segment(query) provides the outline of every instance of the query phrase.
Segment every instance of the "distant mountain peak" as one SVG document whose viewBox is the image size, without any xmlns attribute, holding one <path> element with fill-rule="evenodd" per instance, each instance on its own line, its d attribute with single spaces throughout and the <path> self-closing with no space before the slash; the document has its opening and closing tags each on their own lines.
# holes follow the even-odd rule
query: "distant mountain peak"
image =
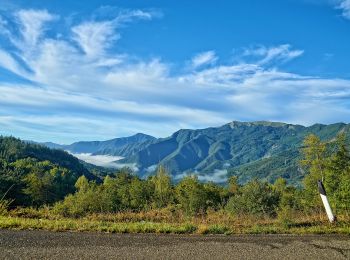
<svg viewBox="0 0 350 260">
<path fill-rule="evenodd" d="M 143 133 L 137 133 L 131 136 L 141 136 L 154 137 Z"/>
<path fill-rule="evenodd" d="M 132 138 L 143 138 L 152 139 L 156 139 L 156 138 L 150 135 L 142 133 L 137 133 L 129 137 Z"/>
<path fill-rule="evenodd" d="M 232 128 L 244 126 L 267 126 L 276 127 L 280 127 L 288 125 L 289 124 L 281 122 L 265 121 L 259 121 L 245 122 L 237 121 L 233 121 L 228 124 L 231 128 Z"/>
</svg>

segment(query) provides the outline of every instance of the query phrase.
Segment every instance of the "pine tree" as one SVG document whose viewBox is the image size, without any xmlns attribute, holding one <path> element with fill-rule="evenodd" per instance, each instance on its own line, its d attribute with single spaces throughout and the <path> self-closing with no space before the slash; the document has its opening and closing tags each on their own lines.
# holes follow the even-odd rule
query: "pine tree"
<svg viewBox="0 0 350 260">
<path fill-rule="evenodd" d="M 303 147 L 302 151 L 304 156 L 304 160 L 301 160 L 301 164 L 304 168 L 308 174 L 304 179 L 303 182 L 304 185 L 303 204 L 307 209 L 313 209 L 318 208 L 319 210 L 322 205 L 321 201 L 319 197 L 317 186 L 317 180 L 323 180 L 325 176 L 326 163 L 326 144 L 321 141 L 316 135 L 311 134 L 306 137 L 303 143 Z"/>
<path fill-rule="evenodd" d="M 157 207 L 159 208 L 164 207 L 172 203 L 173 199 L 173 193 L 170 176 L 166 170 L 162 165 L 160 165 L 157 170 L 157 171 L 156 175 L 152 178 L 152 181 L 154 185 L 154 201 Z"/>
</svg>

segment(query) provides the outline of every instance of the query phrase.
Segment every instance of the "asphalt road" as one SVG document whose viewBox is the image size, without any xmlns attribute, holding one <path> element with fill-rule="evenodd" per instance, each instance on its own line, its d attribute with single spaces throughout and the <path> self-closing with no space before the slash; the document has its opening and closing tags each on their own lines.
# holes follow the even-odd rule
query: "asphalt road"
<svg viewBox="0 0 350 260">
<path fill-rule="evenodd" d="M 70 260 L 77 259 L 319 259 L 350 259 L 350 236 L 308 235 L 303 236 L 283 235 L 241 235 L 225 236 L 171 235 L 141 234 L 115 234 L 93 233 L 76 233 L 68 232 L 58 233 L 43 231 L 22 231 L 0 230 L 0 259 L 66 259 Z"/>
</svg>

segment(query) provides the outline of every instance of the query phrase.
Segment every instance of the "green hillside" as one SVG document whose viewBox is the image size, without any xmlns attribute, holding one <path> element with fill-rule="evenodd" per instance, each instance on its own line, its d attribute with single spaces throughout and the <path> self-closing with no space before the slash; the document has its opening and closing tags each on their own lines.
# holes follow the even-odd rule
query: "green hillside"
<svg viewBox="0 0 350 260">
<path fill-rule="evenodd" d="M 308 127 L 282 123 L 260 121 L 248 123 L 244 122 L 232 122 L 221 127 L 196 130 L 181 130 L 167 138 L 159 139 L 128 158 L 126 158 L 121 162 L 133 163 L 137 164 L 142 174 L 146 174 L 149 169 L 158 164 L 164 165 L 175 177 L 179 174 L 197 172 L 210 178 L 218 170 L 227 170 L 229 175 L 237 175 L 242 183 L 254 178 L 260 178 L 273 182 L 276 178 L 283 176 L 291 183 L 297 184 L 304 176 L 298 166 L 299 151 L 303 140 L 308 134 L 313 133 L 319 136 L 323 140 L 332 140 L 341 132 L 349 133 L 350 126 L 342 123 L 327 125 L 318 124 Z"/>
<path fill-rule="evenodd" d="M 61 150 L 55 150 L 36 144 L 25 142 L 12 137 L 0 137 L 0 194 L 6 194 L 6 198 L 14 199 L 13 205 L 24 205 L 29 204 L 34 205 L 54 202 L 63 198 L 68 194 L 74 192 L 75 188 L 74 185 L 77 179 L 83 175 L 92 180 L 98 179 L 92 174 L 81 164 L 77 158 Z"/>
<path fill-rule="evenodd" d="M 151 136 L 143 134 L 103 141 L 85 142 L 77 142 L 70 145 L 62 146 L 50 143 L 44 143 L 48 146 L 68 150 L 74 153 L 90 153 L 94 155 L 106 155 L 121 156 L 125 158 L 116 162 L 122 164 L 136 164 L 139 176 L 144 177 L 152 174 L 157 165 L 162 164 L 167 168 L 175 180 L 180 180 L 182 176 L 195 173 L 201 176 L 203 180 L 219 182 L 224 183 L 229 175 L 237 175 L 240 183 L 245 183 L 251 179 L 257 178 L 273 182 L 279 177 L 285 177 L 290 184 L 299 185 L 304 174 L 298 164 L 303 139 L 311 133 L 315 134 L 325 141 L 332 141 L 341 132 L 350 133 L 350 125 L 340 123 L 328 125 L 316 124 L 308 127 L 277 122 L 260 121 L 256 122 L 240 122 L 234 121 L 222 126 L 195 130 L 183 129 L 178 131 L 166 138 L 157 139 Z"/>
</svg>

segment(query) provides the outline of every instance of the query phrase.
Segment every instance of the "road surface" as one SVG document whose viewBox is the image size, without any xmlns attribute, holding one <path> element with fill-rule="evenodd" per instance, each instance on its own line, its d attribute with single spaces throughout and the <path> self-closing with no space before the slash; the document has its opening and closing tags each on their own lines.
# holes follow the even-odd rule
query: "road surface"
<svg viewBox="0 0 350 260">
<path fill-rule="evenodd" d="M 81 233 L 65 232 L 59 233 L 44 231 L 22 231 L 0 230 L 0 259 L 66 259 L 70 260 L 77 259 L 318 259 L 350 259 L 350 237 L 335 235 L 306 235 L 302 236 L 290 235 L 234 235 L 230 236 L 212 235 L 205 236 L 195 235 L 168 235 L 146 234 L 116 234 L 94 233 Z"/>
</svg>

